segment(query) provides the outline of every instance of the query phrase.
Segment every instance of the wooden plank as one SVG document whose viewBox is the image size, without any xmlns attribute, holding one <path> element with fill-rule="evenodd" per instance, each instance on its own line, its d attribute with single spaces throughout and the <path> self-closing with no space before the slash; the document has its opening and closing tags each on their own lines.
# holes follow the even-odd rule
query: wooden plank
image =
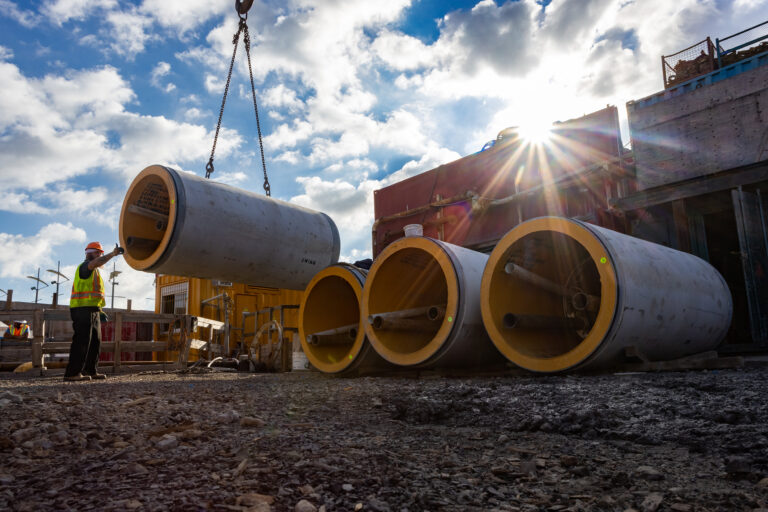
<svg viewBox="0 0 768 512">
<path fill-rule="evenodd" d="M 612 207 L 625 212 L 669 202 L 714 192 L 733 189 L 741 185 L 747 185 L 764 181 L 768 181 L 768 160 L 762 162 L 712 175 L 704 176 L 672 184 L 645 190 L 623 198 L 610 201 Z"/>
<path fill-rule="evenodd" d="M 44 340 L 45 329 L 44 310 L 36 310 L 33 315 L 32 330 L 33 328 L 33 338 L 31 342 L 32 346 L 32 362 L 34 368 L 40 368 L 40 371 L 44 370 L 44 358 L 42 348 Z"/>
<path fill-rule="evenodd" d="M 121 353 L 122 329 L 122 313 L 118 312 L 115 315 L 113 326 L 113 338 L 114 342 L 113 361 L 114 359 L 113 373 L 116 373 L 120 366 L 121 360 Z"/>
<path fill-rule="evenodd" d="M 215 320 L 207 318 L 201 317 L 196 317 L 197 321 L 198 327 L 211 327 L 216 330 L 220 330 L 224 328 L 225 322 Z"/>
<path fill-rule="evenodd" d="M 162 323 L 169 323 L 174 321 L 179 316 L 172 314 L 148 313 L 130 312 L 125 312 L 123 318 L 123 322 Z"/>
<path fill-rule="evenodd" d="M 44 315 L 44 319 L 48 321 L 70 321 L 71 318 L 69 308 L 65 309 L 46 309 Z"/>
<path fill-rule="evenodd" d="M 10 319 L 12 320 L 18 318 L 32 317 L 37 310 L 31 309 L 27 310 L 16 310 L 4 311 L 0 312 L 0 320 Z"/>
<path fill-rule="evenodd" d="M 5 308 L 4 309 L 9 312 L 12 308 L 13 300 L 12 301 L 13 294 L 13 290 L 9 289 L 6 294 Z"/>
<path fill-rule="evenodd" d="M 154 352 L 167 350 L 168 346 L 167 342 L 159 341 L 122 341 L 120 347 L 121 352 L 145 352 L 150 351 Z M 68 353 L 70 348 L 71 342 L 47 342 L 42 345 L 42 350 L 44 354 L 63 353 Z M 114 352 L 115 346 L 115 342 L 107 341 L 101 344 L 101 353 L 107 353 Z"/>
<path fill-rule="evenodd" d="M 190 348 L 197 350 L 211 350 L 217 353 L 223 353 L 223 346 L 221 345 L 198 339 L 190 339 Z M 208 355 L 209 359 L 210 359 L 210 354 Z"/>
</svg>

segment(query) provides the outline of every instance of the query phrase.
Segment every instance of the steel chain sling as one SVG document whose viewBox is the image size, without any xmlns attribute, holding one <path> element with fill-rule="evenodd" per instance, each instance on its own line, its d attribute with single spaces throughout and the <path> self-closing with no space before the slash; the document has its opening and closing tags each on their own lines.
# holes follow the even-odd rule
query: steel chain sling
<svg viewBox="0 0 768 512">
<path fill-rule="evenodd" d="M 241 32 L 244 33 L 244 43 L 247 57 L 255 116 L 256 120 L 259 145 L 264 179 L 263 187 L 267 196 L 271 196 L 271 190 L 266 168 L 262 136 L 258 111 L 250 54 L 250 37 L 247 22 L 247 12 L 251 5 L 252 1 L 241 2 L 240 0 L 236 0 L 236 8 L 240 19 L 238 29 L 233 38 L 233 54 L 230 63 L 224 92 L 217 123 L 211 154 L 208 162 L 206 165 L 206 179 L 215 171 L 213 162 L 218 138 L 220 130 L 227 97 L 229 89 L 240 36 Z"/>
</svg>

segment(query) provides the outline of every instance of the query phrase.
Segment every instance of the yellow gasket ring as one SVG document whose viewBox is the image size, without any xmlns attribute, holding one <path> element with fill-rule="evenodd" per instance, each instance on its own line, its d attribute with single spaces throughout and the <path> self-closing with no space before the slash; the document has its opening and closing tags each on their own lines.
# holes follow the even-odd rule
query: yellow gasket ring
<svg viewBox="0 0 768 512">
<path fill-rule="evenodd" d="M 525 222 L 512 229 L 502 238 L 491 253 L 483 274 L 481 289 L 481 308 L 483 321 L 493 343 L 502 354 L 512 362 L 526 369 L 539 372 L 557 372 L 571 368 L 582 362 L 599 347 L 611 327 L 615 313 L 618 293 L 614 264 L 611 256 L 594 233 L 577 221 L 556 217 L 542 217 Z M 512 245 L 527 235 L 542 231 L 554 231 L 571 237 L 585 248 L 597 267 L 601 283 L 601 304 L 596 320 L 588 336 L 574 348 L 567 352 L 558 356 L 547 358 L 531 357 L 520 352 L 506 342 L 503 334 L 497 325 L 493 322 L 491 312 L 490 284 L 494 274 L 500 266 L 506 264 Z"/>
<path fill-rule="evenodd" d="M 144 169 L 138 174 L 129 187 L 122 205 L 119 224 L 119 236 L 121 247 L 127 247 L 126 240 L 123 230 L 124 221 L 130 197 L 139 183 L 149 176 L 155 176 L 161 179 L 169 193 L 169 201 L 170 205 L 169 216 L 165 232 L 158 246 L 155 250 L 148 258 L 142 259 L 137 259 L 131 256 L 128 250 L 123 253 L 123 257 L 128 264 L 133 268 L 137 270 L 145 270 L 151 268 L 163 255 L 167 248 L 175 226 L 178 205 L 176 188 L 173 178 L 165 167 L 158 165 L 152 165 Z"/>
<path fill-rule="evenodd" d="M 324 361 L 314 354 L 314 348 L 307 344 L 303 321 L 300 321 L 298 326 L 301 346 L 310 363 L 324 373 L 338 373 L 347 369 L 357 358 L 363 346 L 365 331 L 358 326 L 358 334 L 348 352 L 339 361 Z M 351 271 L 341 266 L 330 266 L 317 273 L 306 287 L 299 309 L 299 320 L 303 319 L 307 302 L 313 289 L 321 280 L 331 277 L 339 277 L 349 284 L 354 292 L 359 305 L 362 294 L 362 286 Z M 359 323 L 363 320 L 361 316 Z"/>
<path fill-rule="evenodd" d="M 406 237 L 392 243 L 385 248 L 374 262 L 369 272 L 363 292 L 362 311 L 362 316 L 366 334 L 374 349 L 386 360 L 394 364 L 402 366 L 414 366 L 425 362 L 437 352 L 444 344 L 456 322 L 456 315 L 458 308 L 458 280 L 454 266 L 450 258 L 437 241 L 426 237 Z M 366 319 L 370 316 L 368 306 L 371 290 L 379 269 L 387 259 L 391 257 L 397 252 L 406 249 L 419 249 L 425 251 L 437 261 L 445 277 L 447 285 L 447 300 L 445 316 L 440 328 L 432 339 L 423 347 L 417 351 L 405 354 L 391 350 L 382 343 L 377 337 L 376 332 Z"/>
</svg>

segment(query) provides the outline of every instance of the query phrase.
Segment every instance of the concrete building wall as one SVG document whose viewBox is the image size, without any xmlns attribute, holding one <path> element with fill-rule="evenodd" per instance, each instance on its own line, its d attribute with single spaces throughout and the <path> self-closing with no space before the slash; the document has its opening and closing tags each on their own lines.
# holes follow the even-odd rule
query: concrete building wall
<svg viewBox="0 0 768 512">
<path fill-rule="evenodd" d="M 628 117 L 636 165 L 638 188 L 643 190 L 754 163 L 768 159 L 768 65 L 761 66 L 713 83 L 703 83 L 700 87 L 676 96 L 645 99 L 627 103 Z"/>
</svg>

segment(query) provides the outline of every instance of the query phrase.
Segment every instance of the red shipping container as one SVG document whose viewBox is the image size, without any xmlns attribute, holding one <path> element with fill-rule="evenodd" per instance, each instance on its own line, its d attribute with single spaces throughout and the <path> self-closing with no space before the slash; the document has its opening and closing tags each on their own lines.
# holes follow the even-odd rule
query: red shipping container
<svg viewBox="0 0 768 512">
<path fill-rule="evenodd" d="M 611 106 L 586 116 L 554 125 L 549 143 L 540 145 L 531 145 L 513 136 L 503 139 L 491 148 L 441 166 L 374 192 L 374 222 L 372 236 L 373 256 L 377 256 L 389 243 L 403 236 L 403 226 L 410 224 L 422 224 L 424 235 L 477 250 L 490 249 L 505 233 L 523 220 L 543 215 L 562 215 L 572 217 L 602 214 L 607 205 L 608 188 L 616 184 L 602 183 L 598 187 L 585 183 L 579 187 L 586 190 L 577 199 L 541 188 L 542 184 L 565 181 L 578 175 L 580 180 L 585 168 L 608 161 L 619 162 L 622 151 L 617 108 Z M 607 219 L 595 218 L 593 222 L 604 225 Z"/>
</svg>

